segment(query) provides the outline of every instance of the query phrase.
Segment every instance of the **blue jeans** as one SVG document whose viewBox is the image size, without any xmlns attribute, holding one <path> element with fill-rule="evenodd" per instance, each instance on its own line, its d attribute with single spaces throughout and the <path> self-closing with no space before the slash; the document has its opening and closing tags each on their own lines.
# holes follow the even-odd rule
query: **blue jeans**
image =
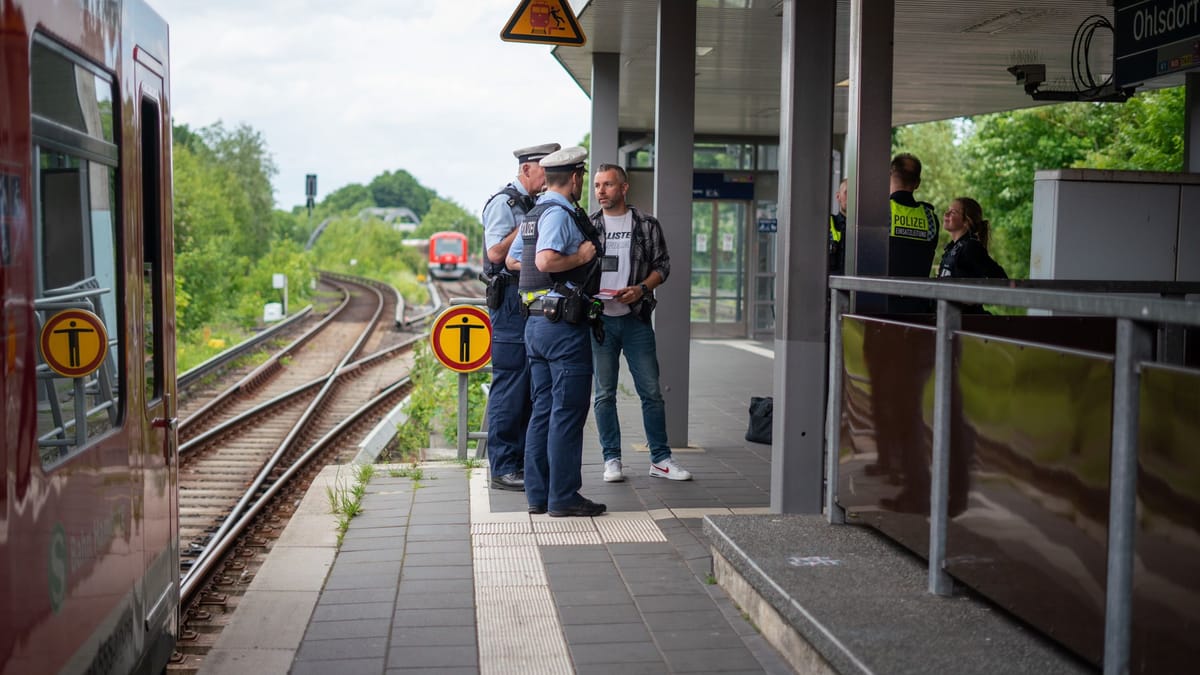
<svg viewBox="0 0 1200 675">
<path fill-rule="evenodd" d="M 518 472 L 524 469 L 525 434 L 532 407 L 530 393 L 528 361 L 524 344 L 524 318 L 520 317 L 517 285 L 513 283 L 508 286 L 501 306 L 489 312 L 493 327 L 492 362 L 492 382 L 487 405 L 488 434 L 487 453 L 492 477 L 496 477 Z"/>
<path fill-rule="evenodd" d="M 587 324 L 572 325 L 562 321 L 552 323 L 535 313 L 526 322 L 525 346 L 529 359 L 533 408 L 526 437 L 525 472 L 525 491 L 529 506 L 546 505 L 551 511 L 575 506 L 580 500 L 583 428 L 587 416 L 592 374 L 590 330 Z"/>
<path fill-rule="evenodd" d="M 593 337 L 592 347 L 595 376 L 595 393 L 594 406 L 596 422 L 605 461 L 621 457 L 621 436 L 616 404 L 616 394 L 619 370 L 619 356 L 623 351 L 633 379 L 636 391 L 641 401 L 643 424 L 652 463 L 658 463 L 672 456 L 665 428 L 665 406 L 660 390 L 655 335 L 652 326 L 630 314 L 615 317 L 603 316 L 605 342 L 599 345 Z"/>
</svg>

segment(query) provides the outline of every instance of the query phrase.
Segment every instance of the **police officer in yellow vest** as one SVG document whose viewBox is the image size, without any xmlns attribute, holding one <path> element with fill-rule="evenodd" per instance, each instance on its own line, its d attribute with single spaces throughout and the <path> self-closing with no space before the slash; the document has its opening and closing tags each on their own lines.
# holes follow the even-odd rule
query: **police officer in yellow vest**
<svg viewBox="0 0 1200 675">
<path fill-rule="evenodd" d="M 846 228 L 846 212 L 848 179 L 843 179 L 840 183 L 835 197 L 839 207 L 839 212 L 830 216 L 828 261 L 828 273 L 832 275 L 844 275 L 845 256 L 844 235 Z"/>
<path fill-rule="evenodd" d="M 921 161 L 911 153 L 901 153 L 892 160 L 890 168 L 890 193 L 891 221 L 889 235 L 889 276 L 930 278 L 940 230 L 940 221 L 935 207 L 930 203 L 916 201 L 912 193 L 919 187 L 921 178 Z M 928 302 L 893 297 L 889 302 L 889 310 L 894 311 L 914 312 L 928 311 Z"/>
</svg>

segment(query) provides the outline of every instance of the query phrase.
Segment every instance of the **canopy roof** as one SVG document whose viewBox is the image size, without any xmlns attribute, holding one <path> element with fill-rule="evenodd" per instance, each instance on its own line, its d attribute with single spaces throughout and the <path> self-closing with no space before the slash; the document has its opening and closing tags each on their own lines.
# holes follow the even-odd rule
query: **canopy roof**
<svg viewBox="0 0 1200 675">
<path fill-rule="evenodd" d="M 1006 68 L 1017 63 L 1046 63 L 1047 88 L 1071 89 L 1072 41 L 1077 29 L 1092 14 L 1112 19 L 1113 9 L 1107 0 L 1057 0 L 1053 2 L 1001 0 L 895 0 L 895 35 L 893 125 L 898 125 L 1041 105 L 1020 87 Z M 778 0 L 699 0 L 697 14 L 696 103 L 695 131 L 697 135 L 778 135 L 779 119 L 782 2 Z M 583 47 L 556 47 L 551 53 L 590 97 L 593 52 L 621 54 L 619 127 L 624 130 L 652 130 L 654 126 L 657 26 L 657 3 L 644 0 L 592 0 L 576 13 L 589 42 Z M 838 0 L 836 82 L 834 132 L 846 132 L 850 0 Z M 1098 30 L 1092 40 L 1089 60 L 1096 79 L 1104 79 L 1112 68 L 1112 33 Z M 1183 85 L 1182 73 L 1148 82 L 1146 88 Z"/>
</svg>

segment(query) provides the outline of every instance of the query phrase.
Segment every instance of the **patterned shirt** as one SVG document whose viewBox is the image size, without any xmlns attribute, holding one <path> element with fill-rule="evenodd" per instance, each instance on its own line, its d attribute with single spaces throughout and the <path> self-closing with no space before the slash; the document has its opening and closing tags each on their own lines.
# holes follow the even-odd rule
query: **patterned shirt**
<svg viewBox="0 0 1200 675">
<path fill-rule="evenodd" d="M 632 206 L 628 206 L 633 215 L 632 242 L 630 252 L 630 277 L 627 285 L 636 285 L 641 283 L 654 271 L 658 271 L 664 283 L 670 274 L 670 261 L 667 247 L 660 223 L 654 216 L 642 212 Z M 652 293 L 644 298 L 630 304 L 630 309 L 633 314 L 644 320 L 649 320 L 650 314 L 658 302 Z M 600 234 L 601 241 L 605 240 L 605 227 L 602 209 L 591 215 L 591 220 Z M 648 305 L 644 311 L 643 304 Z"/>
</svg>

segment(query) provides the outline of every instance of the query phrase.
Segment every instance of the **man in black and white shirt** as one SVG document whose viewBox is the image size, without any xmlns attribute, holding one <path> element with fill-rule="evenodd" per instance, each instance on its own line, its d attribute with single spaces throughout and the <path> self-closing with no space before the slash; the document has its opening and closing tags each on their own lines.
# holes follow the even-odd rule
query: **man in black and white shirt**
<svg viewBox="0 0 1200 675">
<path fill-rule="evenodd" d="M 616 395 L 620 355 L 623 351 L 642 405 L 643 423 L 651 460 L 649 476 L 688 481 L 692 475 L 673 460 L 665 428 L 665 408 L 660 389 L 655 337 L 650 321 L 656 302 L 652 290 L 665 282 L 670 272 L 670 261 L 661 226 L 657 219 L 625 203 L 628 186 L 626 173 L 621 166 L 601 163 L 594 177 L 594 193 L 601 210 L 592 215 L 592 220 L 605 242 L 599 298 L 603 300 L 604 341 L 592 343 L 595 384 L 594 410 L 605 462 L 604 480 L 610 483 L 623 480 L 620 427 L 616 407 Z"/>
</svg>

